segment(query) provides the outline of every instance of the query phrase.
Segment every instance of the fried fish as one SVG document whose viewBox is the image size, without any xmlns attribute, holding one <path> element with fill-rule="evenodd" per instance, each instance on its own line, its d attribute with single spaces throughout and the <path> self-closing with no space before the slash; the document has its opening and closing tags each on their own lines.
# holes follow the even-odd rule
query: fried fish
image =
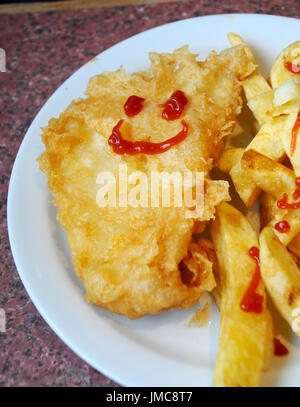
<svg viewBox="0 0 300 407">
<path fill-rule="evenodd" d="M 86 97 L 72 102 L 58 118 L 53 118 L 43 130 L 42 138 L 46 149 L 38 159 L 41 170 L 48 176 L 48 185 L 58 209 L 57 218 L 66 232 L 76 273 L 83 281 L 86 291 L 86 300 L 114 312 L 133 318 L 138 318 L 148 313 L 153 314 L 175 307 L 181 309 L 193 306 L 205 290 L 210 291 L 215 287 L 211 261 L 200 240 L 193 239 L 193 233 L 203 229 L 207 221 L 214 217 L 215 207 L 223 201 L 230 200 L 227 182 L 210 180 L 209 173 L 222 148 L 224 138 L 230 134 L 241 109 L 241 82 L 254 71 L 255 66 L 248 58 L 243 46 L 227 49 L 218 54 L 213 51 L 203 63 L 185 46 L 171 53 L 162 54 L 150 53 L 151 66 L 149 70 L 130 74 L 121 69 L 115 72 L 106 72 L 90 79 L 86 92 Z M 198 217 L 186 218 L 186 206 L 178 207 L 99 207 L 96 197 L 99 190 L 97 179 L 99 173 L 108 172 L 118 177 L 120 164 L 125 164 L 129 175 L 138 170 L 147 176 L 154 172 L 202 172 L 204 176 L 204 209 Z M 124 120 L 121 128 L 124 139 L 134 142 L 139 141 L 158 143 L 169 139 L 182 130 L 182 121 L 188 125 L 188 134 L 184 140 L 161 154 L 117 154 L 108 142 L 114 128 L 120 119 Z M 162 117 L 163 107 L 170 96 L 177 90 L 183 91 L 188 101 L 179 120 L 168 121 Z M 130 95 L 137 95 L 144 99 L 142 111 L 133 117 L 127 117 L 123 106 Z"/>
</svg>

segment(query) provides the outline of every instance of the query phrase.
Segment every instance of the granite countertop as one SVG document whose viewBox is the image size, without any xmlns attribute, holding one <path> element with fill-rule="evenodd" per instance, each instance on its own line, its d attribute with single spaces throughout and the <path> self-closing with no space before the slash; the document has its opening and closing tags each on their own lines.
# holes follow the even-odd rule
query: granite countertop
<svg viewBox="0 0 300 407">
<path fill-rule="evenodd" d="M 0 308 L 6 312 L 6 332 L 0 332 L 0 386 L 119 386 L 111 380 L 95 370 L 74 354 L 56 335 L 41 317 L 28 296 L 18 275 L 11 252 L 7 231 L 6 211 L 8 183 L 16 154 L 28 127 L 39 110 L 56 88 L 72 73 L 98 53 L 118 42 L 135 34 L 156 26 L 181 19 L 211 14 L 243 12 L 272 14 L 300 18 L 299 0 L 242 0 L 238 2 L 231 0 L 200 0 L 183 2 L 125 6 L 119 7 L 22 14 L 0 14 L 0 48 L 5 49 L 7 57 L 7 72 L 0 74 L 0 167 L 1 171 L 0 186 L 1 195 L 0 202 L 1 219 L 0 224 Z"/>
</svg>

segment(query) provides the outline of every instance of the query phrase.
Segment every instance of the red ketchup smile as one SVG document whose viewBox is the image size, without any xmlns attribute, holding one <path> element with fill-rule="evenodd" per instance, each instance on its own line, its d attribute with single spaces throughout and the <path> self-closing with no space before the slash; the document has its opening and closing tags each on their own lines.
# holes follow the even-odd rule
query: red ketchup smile
<svg viewBox="0 0 300 407">
<path fill-rule="evenodd" d="M 183 91 L 179 90 L 176 90 L 171 96 L 162 106 L 164 109 L 162 113 L 162 117 L 166 120 L 174 120 L 178 119 L 181 115 L 183 111 L 185 106 L 188 102 L 188 100 L 185 95 Z"/>
<path fill-rule="evenodd" d="M 250 256 L 256 263 L 256 269 L 251 281 L 244 295 L 240 304 L 241 309 L 246 312 L 251 312 L 259 314 L 263 311 L 263 302 L 264 298 L 260 294 L 256 293 L 258 287 L 261 280 L 260 268 L 259 251 L 258 247 L 252 246 L 248 252 Z"/>
<path fill-rule="evenodd" d="M 133 95 L 129 97 L 124 105 L 124 110 L 126 114 L 128 117 L 132 117 L 140 113 L 143 108 L 143 104 L 142 104 L 145 100 L 146 99 Z"/>
<path fill-rule="evenodd" d="M 291 62 L 285 62 L 284 64 L 285 68 L 289 70 L 291 72 L 295 74 L 300 74 L 300 65 L 296 64 L 294 64 Z"/>
<path fill-rule="evenodd" d="M 114 152 L 118 154 L 122 154 L 126 153 L 132 155 L 140 153 L 153 155 L 162 153 L 168 150 L 175 145 L 180 143 L 187 137 L 188 133 L 188 126 L 185 121 L 182 120 L 183 129 L 175 136 L 159 143 L 156 143 L 144 141 L 136 141 L 136 142 L 125 140 L 122 136 L 120 130 L 123 120 L 120 120 L 114 128 L 113 127 L 112 133 L 108 140 L 109 145 L 111 145 Z"/>
<path fill-rule="evenodd" d="M 286 221 L 281 221 L 275 224 L 275 228 L 278 232 L 283 233 L 288 233 L 290 230 L 290 226 L 288 222 Z"/>
</svg>

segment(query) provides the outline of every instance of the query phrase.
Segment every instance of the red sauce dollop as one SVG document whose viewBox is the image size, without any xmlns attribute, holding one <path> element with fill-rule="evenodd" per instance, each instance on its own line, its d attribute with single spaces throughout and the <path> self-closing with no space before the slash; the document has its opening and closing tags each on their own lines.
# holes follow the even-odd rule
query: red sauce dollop
<svg viewBox="0 0 300 407">
<path fill-rule="evenodd" d="M 285 62 L 284 64 L 285 68 L 289 70 L 291 72 L 295 74 L 300 74 L 300 65 L 294 64 L 291 62 Z"/>
<path fill-rule="evenodd" d="M 273 338 L 274 343 L 275 347 L 274 350 L 274 354 L 277 356 L 285 356 L 289 354 L 289 350 L 287 349 L 285 345 L 283 345 L 279 339 L 275 338 Z"/>
<path fill-rule="evenodd" d="M 288 195 L 285 193 L 283 196 L 283 198 L 277 201 L 277 204 L 278 208 L 283 209 L 299 209 L 300 207 L 300 200 L 299 202 L 289 203 L 287 201 L 288 199 Z"/>
<path fill-rule="evenodd" d="M 290 230 L 290 226 L 288 222 L 286 221 L 281 221 L 275 224 L 275 228 L 278 232 L 283 233 L 288 233 Z"/>
<path fill-rule="evenodd" d="M 183 141 L 187 137 L 188 133 L 188 126 L 185 121 L 182 121 L 183 129 L 175 136 L 159 143 L 156 143 L 144 141 L 136 141 L 136 142 L 125 140 L 122 136 L 120 130 L 123 120 L 120 120 L 114 128 L 113 127 L 112 133 L 108 140 L 109 145 L 113 146 L 113 151 L 118 154 L 122 154 L 126 153 L 132 155 L 140 153 L 153 155 L 162 153 L 168 150 L 175 145 Z"/>
<path fill-rule="evenodd" d="M 297 136 L 299 131 L 300 125 L 300 111 L 299 109 L 296 120 L 292 129 L 292 135 L 291 140 L 290 151 L 291 157 L 294 153 L 296 148 L 297 140 Z"/>
<path fill-rule="evenodd" d="M 277 204 L 278 208 L 283 209 L 299 209 L 300 207 L 300 201 L 292 203 L 288 203 L 288 195 L 285 193 L 281 199 L 277 201 Z M 293 194 L 293 197 L 296 201 L 300 196 L 300 177 L 297 177 L 295 180 L 296 188 Z"/>
<path fill-rule="evenodd" d="M 178 119 L 181 115 L 185 106 L 188 102 L 188 100 L 185 95 L 183 91 L 179 90 L 176 90 L 167 101 L 166 103 L 161 106 L 165 108 L 164 109 L 162 113 L 162 117 L 167 120 L 174 120 Z"/>
<path fill-rule="evenodd" d="M 133 95 L 129 97 L 124 105 L 124 110 L 126 114 L 128 117 L 132 117 L 138 114 L 142 110 L 143 106 L 142 104 L 145 100 L 146 99 Z"/>
<path fill-rule="evenodd" d="M 255 292 L 257 289 L 261 280 L 260 267 L 259 252 L 259 248 L 254 246 L 250 248 L 249 253 L 250 257 L 252 257 L 256 263 L 256 269 L 251 281 L 244 295 L 240 304 L 241 309 L 246 312 L 253 312 L 258 314 L 263 311 L 263 297 Z"/>
</svg>

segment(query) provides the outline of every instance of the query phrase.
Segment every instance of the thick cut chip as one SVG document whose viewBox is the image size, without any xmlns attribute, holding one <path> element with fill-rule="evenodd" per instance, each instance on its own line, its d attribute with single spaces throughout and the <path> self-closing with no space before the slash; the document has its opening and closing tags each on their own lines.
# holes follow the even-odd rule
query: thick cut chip
<svg viewBox="0 0 300 407">
<path fill-rule="evenodd" d="M 293 80 L 290 80 L 279 87 L 275 90 L 270 90 L 266 92 L 253 97 L 248 100 L 248 105 L 256 119 L 260 124 L 272 122 L 274 118 L 280 116 L 284 115 L 288 115 L 295 112 L 299 110 L 300 104 L 300 85 L 295 84 Z"/>
<path fill-rule="evenodd" d="M 247 101 L 252 98 L 269 91 L 271 88 L 266 79 L 259 73 L 255 70 L 243 83 L 243 87 Z M 254 55 L 251 49 L 239 35 L 233 33 L 229 33 L 228 36 L 229 41 L 233 47 L 234 46 L 243 45 L 248 56 L 251 61 L 255 63 Z"/>
<path fill-rule="evenodd" d="M 293 193 L 296 189 L 295 176 L 294 172 L 285 166 L 267 157 L 252 150 L 250 150 L 245 152 L 241 160 L 242 166 L 248 179 L 255 183 L 260 188 L 275 199 L 275 201 L 272 208 L 271 207 L 273 217 L 270 222 L 270 226 L 274 227 L 278 221 L 286 221 L 289 223 L 290 229 L 288 233 L 281 233 L 276 230 L 274 231 L 282 243 L 288 245 L 300 231 L 300 209 L 292 209 L 290 210 L 282 209 L 277 206 L 277 202 L 287 193 L 289 200 L 293 201 Z"/>
<path fill-rule="evenodd" d="M 281 161 L 285 155 L 285 151 L 279 139 L 282 130 L 285 126 L 286 122 L 285 122 L 284 118 L 277 118 L 271 122 L 263 125 L 258 132 L 249 145 L 248 144 L 247 150 L 253 150 L 268 157 L 269 158 L 276 161 Z"/>
<path fill-rule="evenodd" d="M 282 118 L 278 118 L 275 122 L 264 124 L 245 150 L 252 150 L 271 158 L 272 160 L 279 161 L 284 157 L 285 151 L 280 141 L 278 142 L 279 135 L 278 133 L 281 129 L 283 125 L 282 122 Z M 242 167 L 240 159 L 230 170 L 230 175 L 237 191 L 243 201 L 248 208 L 252 207 L 260 192 L 259 188 L 255 181 L 247 177 L 247 172 Z"/>
<path fill-rule="evenodd" d="M 197 255 L 197 247 L 189 245 L 195 222 L 202 222 L 213 218 L 216 204 L 229 199 L 227 182 L 209 180 L 209 172 L 220 153 L 223 139 L 229 135 L 234 125 L 236 116 L 241 110 L 241 82 L 251 74 L 255 67 L 247 56 L 243 47 L 239 46 L 217 54 L 213 52 L 205 62 L 201 62 L 184 47 L 172 53 L 160 54 L 150 53 L 151 66 L 150 71 L 130 74 L 121 69 L 115 72 L 98 75 L 90 80 L 85 98 L 75 101 L 56 119 L 51 119 L 42 136 L 46 149 L 39 159 L 40 167 L 48 177 L 48 185 L 58 208 L 57 217 L 66 231 L 76 272 L 86 286 L 86 300 L 115 312 L 136 318 L 148 313 L 156 313 L 173 307 L 184 308 L 192 306 L 199 298 L 203 290 L 212 290 L 214 283 L 212 272 L 202 260 L 205 254 Z M 128 178 L 128 196 L 135 205 L 142 201 L 133 177 L 142 174 L 150 184 L 152 173 L 166 174 L 192 172 L 205 173 L 205 195 L 203 212 L 193 219 L 185 218 L 188 208 L 184 205 L 175 207 L 151 207 L 151 201 L 143 196 L 143 207 L 126 205 L 99 207 L 96 200 L 104 181 L 100 176 L 109 174 L 113 176 L 109 191 L 113 194 L 114 179 L 117 187 L 121 178 L 120 165 L 127 170 Z M 131 141 L 145 141 L 157 143 L 173 137 L 182 130 L 182 119 L 188 126 L 188 135 L 185 140 L 162 154 L 152 155 L 117 155 L 107 141 L 120 119 L 125 120 L 120 129 L 124 139 Z M 162 118 L 162 106 L 177 89 L 183 91 L 188 101 L 179 120 L 169 121 Z M 130 95 L 136 95 L 145 99 L 142 111 L 136 116 L 130 118 L 125 115 L 123 106 Z M 189 285 L 183 280 L 181 261 L 186 258 L 190 264 L 191 258 L 196 258 L 190 273 L 198 273 Z M 171 204 L 174 195 L 171 187 Z"/>
<path fill-rule="evenodd" d="M 291 195 L 294 191 L 296 187 L 295 180 L 295 176 L 292 170 L 281 164 L 267 157 L 252 150 L 248 150 L 243 154 L 241 162 L 242 167 L 245 171 L 249 179 L 256 183 L 257 186 L 266 192 L 278 199 L 282 198 L 285 193 Z"/>
<path fill-rule="evenodd" d="M 293 257 L 286 248 L 279 240 L 276 236 L 272 228 L 266 227 L 262 232 L 260 237 L 261 253 L 261 273 L 267 290 L 278 310 L 290 325 L 293 331 L 300 337 L 300 327 L 296 320 L 300 306 L 300 271 Z"/>
<path fill-rule="evenodd" d="M 288 246 L 300 232 L 300 209 L 294 210 L 283 210 L 276 207 L 274 209 L 274 218 L 270 221 L 269 226 L 273 227 L 275 233 L 280 241 L 286 246 Z M 288 223 L 290 228 L 288 233 L 281 233 L 275 229 L 275 225 L 279 222 L 281 222 L 284 221 Z"/>
<path fill-rule="evenodd" d="M 233 166 L 237 164 L 240 160 L 245 150 L 242 148 L 228 148 L 223 151 L 219 160 L 217 164 L 217 167 L 222 171 L 226 173 L 229 173 Z"/>
<path fill-rule="evenodd" d="M 251 49 L 245 42 L 242 37 L 237 34 L 233 33 L 228 33 L 227 37 L 232 47 L 243 45 L 249 59 L 250 60 L 253 62 L 254 62 L 254 57 L 253 53 Z"/>
<path fill-rule="evenodd" d="M 239 162 L 233 166 L 229 173 L 234 184 L 235 188 L 244 203 L 249 210 L 253 205 L 259 195 L 260 190 L 254 182 L 246 178 L 246 174 L 243 170 L 241 166 L 241 162 Z"/>
<path fill-rule="evenodd" d="M 274 96 L 274 91 L 271 90 L 264 93 L 254 96 L 250 99 L 248 101 L 248 105 L 254 116 L 260 125 L 264 124 L 265 123 L 271 122 L 273 118 L 273 110 L 274 106 L 273 102 Z"/>
<path fill-rule="evenodd" d="M 245 94 L 246 98 L 248 101 L 252 98 L 269 91 L 271 88 L 270 86 L 264 77 L 260 74 L 256 72 L 255 72 L 248 78 L 243 82 L 243 87 Z"/>
<path fill-rule="evenodd" d="M 284 125 L 281 126 L 279 133 L 280 139 L 280 143 L 283 147 L 287 156 L 288 156 L 293 168 L 296 177 L 300 177 L 300 130 L 298 133 L 296 140 L 295 146 L 295 150 L 291 153 L 292 135 L 292 131 L 298 116 L 298 112 L 300 111 L 300 102 L 296 108 L 296 105 L 294 111 L 282 119 Z"/>
<path fill-rule="evenodd" d="M 212 225 L 212 235 L 218 262 L 218 266 L 221 302 L 221 324 L 219 342 L 214 381 L 214 386 L 259 386 L 263 368 L 268 368 L 270 360 L 270 347 L 272 347 L 270 331 L 272 322 L 266 306 L 266 300 L 263 282 L 260 280 L 255 292 L 262 297 L 262 313 L 245 312 L 241 307 L 241 301 L 249 286 L 256 271 L 256 264 L 249 254 L 249 248 L 258 246 L 258 240 L 255 232 L 245 217 L 229 204 L 223 203 L 217 208 L 216 217 Z"/>
</svg>

